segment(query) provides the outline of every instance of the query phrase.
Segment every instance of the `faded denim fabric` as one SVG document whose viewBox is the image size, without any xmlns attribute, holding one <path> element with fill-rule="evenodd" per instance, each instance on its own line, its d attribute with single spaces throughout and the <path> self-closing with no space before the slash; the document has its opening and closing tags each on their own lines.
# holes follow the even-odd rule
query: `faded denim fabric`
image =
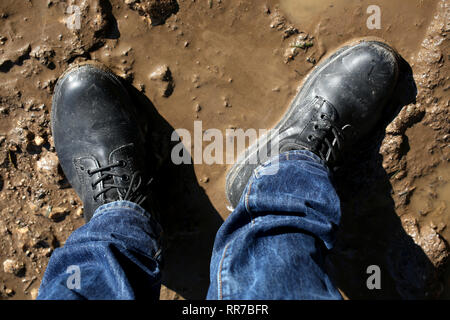
<svg viewBox="0 0 450 320">
<path fill-rule="evenodd" d="M 330 172 L 319 157 L 310 152 L 297 150 L 279 155 L 256 169 L 247 186 L 237 207 L 220 228 L 216 237 L 211 259 L 210 274 L 211 283 L 206 299 L 341 299 L 341 295 L 332 283 L 324 270 L 324 255 L 333 246 L 336 230 L 340 220 L 340 201 L 331 182 Z M 39 291 L 38 299 L 113 299 L 158 298 L 161 280 L 159 235 L 162 229 L 143 208 L 133 203 L 125 201 L 117 201 L 100 207 L 90 222 L 77 230 L 70 236 L 63 248 L 56 249 L 50 260 Z M 67 283 L 72 274 L 66 272 L 71 265 L 80 265 L 80 289 L 69 289 Z M 263 173 L 272 173 L 276 164 L 278 171 L 275 175 Z"/>
<path fill-rule="evenodd" d="M 336 230 L 340 220 L 340 203 L 330 179 L 330 172 L 319 157 L 308 151 L 292 151 L 278 156 L 256 169 L 245 190 L 238 205 L 219 230 L 216 237 L 211 263 L 210 276 L 211 283 L 208 294 L 208 299 L 341 299 L 341 296 L 324 271 L 324 253 L 333 246 Z M 272 166 L 277 166 L 278 174 L 272 175 Z"/>
<path fill-rule="evenodd" d="M 55 250 L 50 259 L 39 290 L 38 299 L 126 299 L 147 298 L 158 299 L 161 281 L 161 273 L 159 261 L 160 253 L 159 239 L 161 228 L 147 212 L 137 204 L 126 201 L 118 201 L 103 205 L 97 209 L 92 219 L 86 224 L 73 232 L 63 247 Z M 79 289 L 73 287 L 76 282 L 71 281 L 76 274 L 67 272 L 70 266 L 78 266 L 80 273 L 80 282 Z"/>
</svg>

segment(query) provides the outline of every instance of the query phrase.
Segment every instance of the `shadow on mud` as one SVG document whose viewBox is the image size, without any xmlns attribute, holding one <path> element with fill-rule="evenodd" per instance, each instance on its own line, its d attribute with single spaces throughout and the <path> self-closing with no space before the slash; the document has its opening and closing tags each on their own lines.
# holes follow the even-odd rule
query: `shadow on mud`
<svg viewBox="0 0 450 320">
<path fill-rule="evenodd" d="M 385 128 L 404 106 L 415 102 L 417 90 L 409 64 L 402 60 L 398 86 L 394 92 L 390 107 L 384 116 L 384 124 L 356 151 L 349 158 L 344 166 L 335 173 L 336 187 L 341 200 L 342 220 L 336 245 L 329 255 L 327 265 L 335 283 L 349 299 L 405 299 L 430 298 L 438 294 L 440 284 L 437 280 L 439 273 L 423 251 L 405 231 L 397 214 L 394 201 L 392 197 L 393 192 L 389 177 L 382 165 L 383 158 L 379 153 L 380 147 L 385 136 Z M 366 281 L 372 273 L 368 274 L 366 269 L 373 264 L 379 266 L 381 271 L 381 289 L 368 289 Z M 407 153 L 409 147 L 406 142 L 402 152 Z"/>
<path fill-rule="evenodd" d="M 150 197 L 151 204 L 147 207 L 152 208 L 152 214 L 156 215 L 164 230 L 163 241 L 163 276 L 162 283 L 167 287 L 176 292 L 186 299 L 205 299 L 209 283 L 209 264 L 215 235 L 223 220 L 212 205 L 208 197 L 198 183 L 192 164 L 174 165 L 170 158 L 171 151 L 176 142 L 171 142 L 171 136 L 174 130 L 166 120 L 159 114 L 150 100 L 143 94 L 130 85 L 125 84 L 139 109 L 139 117 L 142 126 L 146 132 L 147 150 L 147 157 L 152 175 L 155 179 Z"/>
<path fill-rule="evenodd" d="M 342 222 L 335 248 L 330 253 L 327 260 L 327 269 L 337 286 L 351 299 L 410 299 L 432 297 L 439 291 L 437 278 L 439 274 L 424 252 L 404 230 L 396 211 L 392 195 L 393 191 L 388 175 L 382 165 L 383 157 L 378 153 L 385 135 L 385 129 L 403 107 L 416 101 L 417 90 L 409 64 L 402 59 L 399 81 L 389 107 L 384 115 L 384 125 L 377 130 L 348 158 L 344 167 L 339 168 L 335 175 L 335 184 L 341 200 Z M 223 221 L 212 205 L 204 191 L 199 185 L 192 165 L 174 165 L 170 159 L 171 148 L 178 142 L 170 142 L 173 129 L 167 121 L 160 116 L 148 98 L 130 85 L 127 85 L 135 104 L 139 106 L 141 125 L 146 128 L 147 136 L 148 164 L 156 164 L 151 168 L 155 181 L 150 206 L 158 216 L 164 230 L 164 251 L 163 284 L 188 299 L 204 299 L 209 285 L 209 263 L 215 235 Z M 366 283 L 369 276 L 366 269 L 372 265 L 380 266 L 381 273 L 381 290 L 369 290 Z M 409 148 L 407 142 L 403 151 L 407 152 Z"/>
</svg>

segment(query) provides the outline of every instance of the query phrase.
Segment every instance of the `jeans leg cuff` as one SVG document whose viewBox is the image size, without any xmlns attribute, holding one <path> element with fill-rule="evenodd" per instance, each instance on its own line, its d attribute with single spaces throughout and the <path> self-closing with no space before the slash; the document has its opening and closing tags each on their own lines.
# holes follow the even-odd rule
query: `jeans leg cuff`
<svg viewBox="0 0 450 320">
<path fill-rule="evenodd" d="M 138 213 L 148 218 L 151 218 L 151 214 L 146 211 L 146 210 L 136 203 L 124 200 L 118 200 L 120 201 L 116 201 L 105 204 L 99 207 L 95 212 L 92 218 L 96 218 L 95 217 L 108 212 L 108 211 L 117 210 L 117 209 L 121 210 L 128 209 Z"/>
<path fill-rule="evenodd" d="M 264 163 L 259 165 L 254 171 L 255 175 L 258 176 L 261 172 L 266 171 L 266 168 L 271 166 L 271 165 L 287 161 L 294 160 L 302 160 L 316 163 L 324 167 L 325 170 L 329 172 L 330 171 L 325 161 L 318 156 L 312 152 L 308 150 L 290 150 L 292 151 L 285 152 L 274 156 L 269 160 Z"/>
</svg>

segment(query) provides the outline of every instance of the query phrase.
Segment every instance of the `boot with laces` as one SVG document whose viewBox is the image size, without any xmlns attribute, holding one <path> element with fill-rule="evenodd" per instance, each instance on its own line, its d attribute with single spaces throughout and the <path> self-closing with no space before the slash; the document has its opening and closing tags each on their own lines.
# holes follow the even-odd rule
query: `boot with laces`
<svg viewBox="0 0 450 320">
<path fill-rule="evenodd" d="M 383 43 L 375 41 L 363 41 L 355 45 L 343 47 L 315 68 L 313 72 L 309 75 L 285 115 L 270 133 L 256 142 L 240 155 L 237 161 L 227 174 L 226 183 L 226 195 L 232 207 L 236 207 L 245 188 L 254 170 L 263 160 L 266 155 L 286 152 L 293 150 L 308 150 L 319 156 L 331 168 L 341 161 L 344 153 L 348 152 L 355 143 L 366 135 L 376 126 L 384 108 L 391 96 L 396 84 L 398 76 L 398 56 L 393 49 Z M 274 144 L 279 150 L 270 150 Z"/>
<path fill-rule="evenodd" d="M 146 175 L 143 145 L 143 135 L 137 124 L 134 109 L 130 97 L 118 77 L 105 68 L 90 63 L 73 67 L 66 71 L 59 79 L 54 91 L 51 114 L 51 124 L 55 147 L 62 168 L 68 180 L 83 202 L 85 220 L 89 221 L 97 208 L 104 204 L 119 200 L 127 200 L 141 205 L 146 197 L 147 187 L 151 179 Z"/>
</svg>

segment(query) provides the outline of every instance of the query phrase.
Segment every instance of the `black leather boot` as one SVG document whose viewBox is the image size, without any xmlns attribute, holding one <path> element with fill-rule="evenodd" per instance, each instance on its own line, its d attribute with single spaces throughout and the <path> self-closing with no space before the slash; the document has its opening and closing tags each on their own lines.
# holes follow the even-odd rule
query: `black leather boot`
<svg viewBox="0 0 450 320">
<path fill-rule="evenodd" d="M 356 45 L 343 47 L 317 67 L 310 74 L 285 115 L 271 132 L 264 139 L 260 139 L 243 153 L 227 174 L 226 185 L 227 198 L 232 206 L 236 207 L 245 188 L 255 168 L 262 162 L 261 155 L 281 153 L 291 150 L 309 150 L 317 155 L 331 167 L 340 160 L 343 152 L 374 128 L 380 118 L 383 109 L 390 97 L 396 84 L 398 75 L 398 57 L 394 50 L 383 43 L 374 41 L 363 41 Z M 277 146 L 280 150 L 270 150 L 275 138 L 278 142 Z"/>
<path fill-rule="evenodd" d="M 146 199 L 145 188 L 148 181 L 145 170 L 143 143 L 143 136 L 135 120 L 133 105 L 125 88 L 116 76 L 105 68 L 91 64 L 84 64 L 70 69 L 63 74 L 58 81 L 54 91 L 51 114 L 52 132 L 56 149 L 61 166 L 68 180 L 83 202 L 85 220 L 89 221 L 97 208 L 106 203 L 118 200 L 127 200 L 140 204 Z"/>
</svg>

